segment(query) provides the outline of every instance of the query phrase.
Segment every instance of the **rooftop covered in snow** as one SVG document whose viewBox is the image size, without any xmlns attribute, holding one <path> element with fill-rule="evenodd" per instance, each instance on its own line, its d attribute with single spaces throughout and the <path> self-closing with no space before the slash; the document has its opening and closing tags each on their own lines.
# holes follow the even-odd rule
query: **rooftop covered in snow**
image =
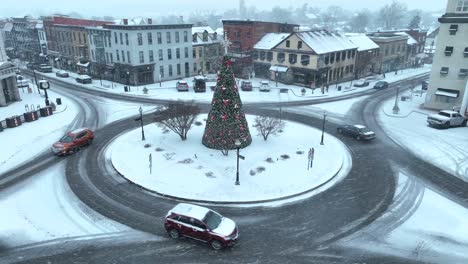
<svg viewBox="0 0 468 264">
<path fill-rule="evenodd" d="M 377 49 L 380 47 L 368 37 L 366 35 L 362 34 L 345 34 L 346 37 L 353 43 L 358 46 L 358 51 L 364 51 L 368 50 Z"/>
<path fill-rule="evenodd" d="M 275 47 L 276 46 L 290 35 L 290 33 L 269 33 L 265 35 L 254 45 L 254 49 L 258 49 L 269 50 Z"/>
<path fill-rule="evenodd" d="M 322 54 L 345 50 L 356 49 L 359 47 L 352 42 L 345 36 L 337 33 L 333 33 L 325 30 L 314 30 L 316 31 L 301 32 L 295 33 L 298 37 L 304 41 L 304 43 L 312 49 L 318 54 Z"/>
</svg>

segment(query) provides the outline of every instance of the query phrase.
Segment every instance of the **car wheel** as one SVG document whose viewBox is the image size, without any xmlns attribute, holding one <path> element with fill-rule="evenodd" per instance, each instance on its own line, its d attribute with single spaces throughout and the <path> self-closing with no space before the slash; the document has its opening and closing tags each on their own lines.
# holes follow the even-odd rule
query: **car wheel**
<svg viewBox="0 0 468 264">
<path fill-rule="evenodd" d="M 90 146 L 92 143 L 92 139 L 88 139 L 86 142 L 86 146 Z"/>
<path fill-rule="evenodd" d="M 168 233 L 170 237 L 174 239 L 178 239 L 180 236 L 180 235 L 179 231 L 175 229 L 170 229 Z"/>
<path fill-rule="evenodd" d="M 72 149 L 71 147 L 70 154 L 78 153 L 76 152 L 78 152 L 78 148 L 77 147 L 73 147 Z"/>
<path fill-rule="evenodd" d="M 343 130 L 340 128 L 337 129 L 337 130 L 339 134 L 343 134 Z"/>
<path fill-rule="evenodd" d="M 466 127 L 467 125 L 467 120 L 464 120 L 461 124 L 462 127 Z"/>
<path fill-rule="evenodd" d="M 361 137 L 360 136 L 356 136 L 356 140 L 360 141 L 361 139 Z"/>
<path fill-rule="evenodd" d="M 216 250 L 220 250 L 223 247 L 220 241 L 216 240 L 212 240 L 211 243 L 210 242 L 212 248 Z"/>
<path fill-rule="evenodd" d="M 447 121 L 444 125 L 444 126 L 446 129 L 450 128 L 450 123 L 448 122 Z"/>
</svg>

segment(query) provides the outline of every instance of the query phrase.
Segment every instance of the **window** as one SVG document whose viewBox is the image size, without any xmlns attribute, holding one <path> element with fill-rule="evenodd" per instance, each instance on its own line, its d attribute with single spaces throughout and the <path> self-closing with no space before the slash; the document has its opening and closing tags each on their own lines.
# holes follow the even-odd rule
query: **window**
<svg viewBox="0 0 468 264">
<path fill-rule="evenodd" d="M 152 33 L 150 32 L 147 33 L 148 43 L 150 45 L 154 44 L 153 43 Z"/>
<path fill-rule="evenodd" d="M 197 33 L 193 34 L 192 38 L 192 42 L 197 42 L 197 34 L 195 34 Z"/>
<path fill-rule="evenodd" d="M 351 50 L 348 50 L 347 53 L 347 58 L 350 59 L 351 57 Z"/>
<path fill-rule="evenodd" d="M 168 68 L 169 76 L 172 76 L 173 75 L 172 66 L 173 65 L 169 65 Z"/>
<path fill-rule="evenodd" d="M 286 47 L 289 48 L 290 46 L 290 42 L 288 39 L 286 42 Z"/>
<path fill-rule="evenodd" d="M 116 57 L 117 61 L 121 61 L 120 60 L 119 50 L 116 50 Z"/>
<path fill-rule="evenodd" d="M 330 55 L 330 63 L 333 64 L 335 59 L 335 55 L 336 54 L 332 53 Z"/>
<path fill-rule="evenodd" d="M 391 53 L 392 55 L 395 54 L 395 47 L 393 44 L 391 47 Z"/>
<path fill-rule="evenodd" d="M 130 55 L 130 51 L 127 51 L 127 55 L 128 63 L 131 63 Z"/>
<path fill-rule="evenodd" d="M 285 61 L 285 53 L 280 52 L 280 53 L 277 54 L 277 58 L 278 62 L 282 63 L 283 62 Z"/>
<path fill-rule="evenodd" d="M 398 45 L 397 50 L 397 52 L 400 52 L 400 45 Z"/>
<path fill-rule="evenodd" d="M 90 37 L 90 44 L 93 45 L 93 37 L 95 36 L 91 35 L 90 35 L 89 39 Z M 40 36 L 42 36 L 41 34 Z"/>
<path fill-rule="evenodd" d="M 178 63 L 176 69 L 177 67 L 177 75 L 181 75 L 181 65 L 179 64 Z"/>
<path fill-rule="evenodd" d="M 94 50 L 91 50 L 92 60 L 95 61 L 95 57 Z"/>
<path fill-rule="evenodd" d="M 172 58 L 172 56 L 171 49 L 169 49 L 167 50 L 168 54 L 168 60 L 171 60 Z"/>
<path fill-rule="evenodd" d="M 184 50 L 185 58 L 188 58 L 189 57 L 189 53 L 188 49 L 189 51 L 188 47 L 185 47 Z"/>
<path fill-rule="evenodd" d="M 301 64 L 305 66 L 309 64 L 310 62 L 310 56 L 308 55 L 301 55 Z"/>
<path fill-rule="evenodd" d="M 78 37 L 79 43 L 83 42 L 81 40 L 81 35 L 82 34 L 78 33 Z"/>
<path fill-rule="evenodd" d="M 175 32 L 175 42 L 178 43 L 179 43 L 180 39 L 179 36 L 179 32 Z"/>
<path fill-rule="evenodd" d="M 441 67 L 440 74 L 443 75 L 447 75 L 449 71 L 449 67 Z"/>
<path fill-rule="evenodd" d="M 204 32 L 203 33 L 203 42 L 207 42 L 208 40 L 208 32 L 206 31 Z"/>
<path fill-rule="evenodd" d="M 260 60 L 265 60 L 266 56 L 266 55 L 265 51 L 260 51 Z"/>
<path fill-rule="evenodd" d="M 236 33 L 236 37 L 239 38 L 240 38 L 241 34 L 240 31 L 237 31 Z"/>
<path fill-rule="evenodd" d="M 176 48 L 176 59 L 180 59 L 180 48 Z"/>
<path fill-rule="evenodd" d="M 273 54 L 270 50 L 269 53 L 268 51 L 266 55 L 267 57 L 267 61 L 272 61 L 273 59 Z"/>
<path fill-rule="evenodd" d="M 356 52 L 356 50 L 353 50 L 352 53 L 352 58 L 355 58 Z M 404 52 L 404 49 L 403 50 Z"/>
<path fill-rule="evenodd" d="M 196 50 L 194 47 L 192 54 L 193 52 L 193 58 L 196 58 Z"/>
<path fill-rule="evenodd" d="M 340 53 L 341 52 L 337 52 L 336 55 L 336 62 L 339 62 L 341 58 Z"/>
<path fill-rule="evenodd" d="M 142 33 L 137 33 L 138 45 L 143 45 L 143 42 Z"/>
<path fill-rule="evenodd" d="M 202 58 L 203 56 L 203 50 L 201 47 L 199 50 L 199 58 Z"/>
<path fill-rule="evenodd" d="M 300 49 L 302 48 L 302 43 L 303 45 L 302 41 L 298 41 L 297 48 Z"/>
<path fill-rule="evenodd" d="M 354 72 L 354 65 L 350 65 L 350 69 L 349 72 L 352 73 Z"/>
<path fill-rule="evenodd" d="M 154 57 L 153 50 L 150 50 L 149 53 L 149 60 L 150 62 L 154 62 Z"/>
<path fill-rule="evenodd" d="M 106 63 L 109 63 L 109 54 L 110 53 L 106 52 Z"/>
<path fill-rule="evenodd" d="M 171 33 L 170 32 L 166 32 L 166 41 L 168 44 L 171 43 Z"/>
<path fill-rule="evenodd" d="M 295 64 L 297 61 L 297 55 L 295 54 L 289 54 L 289 63 L 291 64 Z"/>
<path fill-rule="evenodd" d="M 346 66 L 345 69 L 345 74 L 348 74 L 349 72 L 349 66 Z"/>
<path fill-rule="evenodd" d="M 464 57 L 467 58 L 468 58 L 468 47 L 465 47 L 464 52 Z"/>
<path fill-rule="evenodd" d="M 160 78 L 163 78 L 164 76 L 164 66 L 161 65 L 160 68 L 160 72 L 159 75 L 160 73 Z"/>
<path fill-rule="evenodd" d="M 385 56 L 388 56 L 388 51 L 389 51 L 387 46 L 385 49 Z"/>
<path fill-rule="evenodd" d="M 113 63 L 113 53 L 110 53 L 110 62 Z"/>
<path fill-rule="evenodd" d="M 468 69 L 460 69 L 459 73 L 458 74 L 459 77 L 464 78 L 468 75 Z"/>
<path fill-rule="evenodd" d="M 122 57 L 122 61 L 125 62 L 126 60 L 125 59 L 125 55 L 123 49 L 121 52 Z"/>
<path fill-rule="evenodd" d="M 458 0 L 456 10 L 458 12 L 467 12 L 468 10 L 468 0 Z"/>
<path fill-rule="evenodd" d="M 162 36 L 161 32 L 157 32 L 157 40 L 158 44 L 161 44 L 162 42 Z"/>
<path fill-rule="evenodd" d="M 163 59 L 163 50 L 161 49 L 158 50 L 158 55 L 159 61 L 162 61 Z"/>
<path fill-rule="evenodd" d="M 196 74 L 197 70 L 197 63 L 192 64 L 194 65 L 194 71 Z"/>
<path fill-rule="evenodd" d="M 458 29 L 458 25 L 454 24 L 452 24 L 451 26 L 450 24 L 449 31 L 450 35 L 455 35 Z"/>
<path fill-rule="evenodd" d="M 344 62 L 346 58 L 346 51 L 342 51 L 341 57 Z"/>
<path fill-rule="evenodd" d="M 139 51 L 139 61 L 140 63 L 144 63 L 144 52 L 143 51 Z"/>
<path fill-rule="evenodd" d="M 184 31 L 184 42 L 188 42 L 188 32 L 186 31 Z"/>
<path fill-rule="evenodd" d="M 129 44 L 129 38 L 128 33 L 125 33 L 125 38 L 127 47 Z"/>
<path fill-rule="evenodd" d="M 326 56 L 325 54 L 324 62 L 327 66 L 329 64 L 329 60 L 330 58 L 328 54 Z"/>
<path fill-rule="evenodd" d="M 446 46 L 445 51 L 445 55 L 447 56 L 451 56 L 453 52 L 453 47 L 451 46 Z"/>
</svg>

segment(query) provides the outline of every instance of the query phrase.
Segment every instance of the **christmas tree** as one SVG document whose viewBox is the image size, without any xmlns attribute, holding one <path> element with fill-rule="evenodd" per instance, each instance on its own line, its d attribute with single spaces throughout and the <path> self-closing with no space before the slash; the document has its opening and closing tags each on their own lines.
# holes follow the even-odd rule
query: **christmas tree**
<svg viewBox="0 0 468 264">
<path fill-rule="evenodd" d="M 241 144 L 239 148 L 243 148 L 251 144 L 252 139 L 249 130 L 248 124 L 242 109 L 242 104 L 232 69 L 231 60 L 228 56 L 224 56 L 222 68 L 218 76 L 216 88 L 213 97 L 202 141 L 205 146 L 209 148 L 221 150 L 229 150 L 238 148 L 235 143 L 238 138 Z"/>
</svg>

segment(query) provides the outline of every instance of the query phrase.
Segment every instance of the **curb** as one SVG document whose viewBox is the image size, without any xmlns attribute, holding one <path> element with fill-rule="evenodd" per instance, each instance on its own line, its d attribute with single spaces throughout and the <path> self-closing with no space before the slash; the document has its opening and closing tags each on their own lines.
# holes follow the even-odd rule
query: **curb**
<svg viewBox="0 0 468 264">
<path fill-rule="evenodd" d="M 344 163 L 344 156 L 337 172 L 333 176 L 329 178 L 324 182 L 310 189 L 297 193 L 281 197 L 261 200 L 249 201 L 222 201 L 200 200 L 196 199 L 182 198 L 175 196 L 161 193 L 147 188 L 131 180 L 126 177 L 118 170 L 117 170 L 111 157 L 111 161 L 112 167 L 115 171 L 118 174 L 129 183 L 136 186 L 141 189 L 148 192 L 155 194 L 161 197 L 166 198 L 182 201 L 216 205 L 251 205 L 267 203 L 271 202 L 282 201 L 301 196 L 308 193 L 316 190 L 322 187 L 327 184 L 334 179 L 341 171 L 343 167 Z"/>
</svg>

